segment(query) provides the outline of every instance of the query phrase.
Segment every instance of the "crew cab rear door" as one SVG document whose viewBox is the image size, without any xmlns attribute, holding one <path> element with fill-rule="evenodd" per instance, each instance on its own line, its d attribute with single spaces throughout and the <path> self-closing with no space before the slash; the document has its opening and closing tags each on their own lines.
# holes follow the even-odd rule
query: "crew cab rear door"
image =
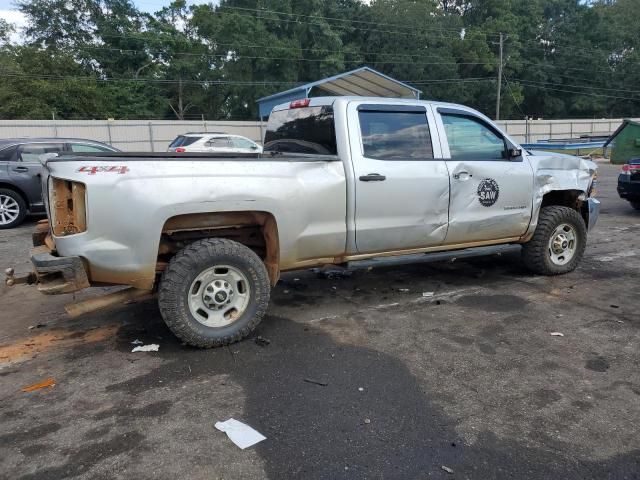
<svg viewBox="0 0 640 480">
<path fill-rule="evenodd" d="M 438 107 L 436 117 L 450 178 L 451 192 L 449 210 L 449 226 L 445 242 L 451 245 L 479 241 L 487 241 L 517 237 L 524 234 L 529 224 L 532 209 L 533 171 L 526 157 L 521 155 L 511 159 L 510 150 L 514 147 L 494 125 L 469 111 Z"/>
<path fill-rule="evenodd" d="M 347 110 L 350 146 L 354 176 L 356 246 L 359 253 L 368 253 L 436 246 L 443 243 L 447 229 L 449 190 L 449 177 L 446 164 L 442 159 L 439 142 L 431 137 L 435 129 L 433 114 L 425 105 L 374 103 L 363 101 L 354 101 L 349 103 Z"/>
</svg>

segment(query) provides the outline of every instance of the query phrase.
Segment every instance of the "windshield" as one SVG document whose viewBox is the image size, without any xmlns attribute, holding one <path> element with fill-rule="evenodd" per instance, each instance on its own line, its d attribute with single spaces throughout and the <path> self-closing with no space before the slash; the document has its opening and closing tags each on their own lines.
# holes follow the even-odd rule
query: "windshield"
<svg viewBox="0 0 640 480">
<path fill-rule="evenodd" d="M 315 107 L 297 108 L 272 112 L 269 118 L 265 139 L 264 151 L 301 153 L 308 154 L 333 155 L 337 154 L 333 109 L 329 106 L 319 106 Z"/>
</svg>

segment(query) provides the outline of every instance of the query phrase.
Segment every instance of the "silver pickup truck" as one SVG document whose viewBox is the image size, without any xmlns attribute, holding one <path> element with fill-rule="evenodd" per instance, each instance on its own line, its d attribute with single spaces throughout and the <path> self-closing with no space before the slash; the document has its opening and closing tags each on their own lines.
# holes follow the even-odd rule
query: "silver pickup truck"
<svg viewBox="0 0 640 480">
<path fill-rule="evenodd" d="M 206 348 L 236 342 L 249 334 L 261 320 L 267 309 L 271 287 L 278 281 L 280 272 L 383 256 L 442 251 L 501 244 L 522 244 L 523 262 L 536 274 L 553 275 L 573 271 L 584 253 L 588 231 L 598 218 L 599 202 L 593 197 L 597 166 L 593 162 L 569 155 L 525 151 L 483 114 L 461 105 L 423 101 L 358 97 L 336 97 L 296 101 L 276 107 L 269 118 L 263 154 L 94 154 L 64 155 L 46 160 L 43 184 L 50 223 L 41 225 L 34 235 L 33 276 L 43 294 L 67 293 L 95 285 L 127 285 L 139 290 L 157 293 L 161 314 L 172 331 L 186 343 Z"/>
</svg>

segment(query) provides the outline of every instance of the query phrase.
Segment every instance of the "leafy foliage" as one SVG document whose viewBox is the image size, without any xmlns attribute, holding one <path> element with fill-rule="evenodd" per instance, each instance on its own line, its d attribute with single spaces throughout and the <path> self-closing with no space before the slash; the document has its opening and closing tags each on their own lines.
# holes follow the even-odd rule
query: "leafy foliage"
<svg viewBox="0 0 640 480">
<path fill-rule="evenodd" d="M 499 33 L 505 35 L 501 106 L 502 118 L 638 116 L 640 93 L 635 87 L 640 77 L 640 39 L 636 31 L 637 0 L 392 0 L 222 0 L 216 3 L 188 6 L 185 0 L 179 0 L 153 14 L 142 12 L 129 0 L 19 0 L 18 6 L 28 19 L 21 44 L 11 43 L 12 26 L 0 20 L 0 118 L 116 118 L 178 118 L 253 119 L 257 117 L 256 99 L 294 86 L 365 65 L 420 88 L 425 98 L 465 103 L 493 116 L 496 102 Z"/>
</svg>

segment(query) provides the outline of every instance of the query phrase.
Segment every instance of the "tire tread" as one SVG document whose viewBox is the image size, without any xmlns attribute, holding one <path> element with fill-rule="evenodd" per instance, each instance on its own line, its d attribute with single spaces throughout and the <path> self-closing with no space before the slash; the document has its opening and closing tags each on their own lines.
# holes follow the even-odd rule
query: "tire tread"
<svg viewBox="0 0 640 480">
<path fill-rule="evenodd" d="M 269 299 L 269 282 L 267 272 L 263 262 L 254 252 L 244 245 L 231 240 L 219 238 L 209 238 L 195 241 L 177 253 L 170 261 L 162 276 L 158 293 L 158 302 L 161 314 L 165 322 L 175 335 L 188 344 L 203 348 L 209 348 L 227 345 L 237 342 L 249 335 L 261 321 L 267 310 Z M 248 324 L 231 334 L 215 338 L 202 336 L 193 330 L 189 325 L 188 313 L 180 312 L 177 306 L 181 287 L 188 278 L 191 271 L 198 269 L 200 264 L 217 255 L 241 257 L 248 261 L 258 276 L 257 295 L 257 309 L 252 316 Z"/>
<path fill-rule="evenodd" d="M 549 276 L 567 273 L 575 269 L 584 254 L 587 236 L 586 227 L 583 219 L 576 210 L 564 206 L 552 205 L 541 208 L 538 224 L 531 240 L 524 245 L 522 251 L 522 257 L 526 267 L 535 273 Z M 568 264 L 561 266 L 556 266 L 550 263 L 547 250 L 550 236 L 555 228 L 562 223 L 572 223 L 578 230 L 577 234 L 579 243 L 578 248 L 573 259 Z"/>
</svg>

